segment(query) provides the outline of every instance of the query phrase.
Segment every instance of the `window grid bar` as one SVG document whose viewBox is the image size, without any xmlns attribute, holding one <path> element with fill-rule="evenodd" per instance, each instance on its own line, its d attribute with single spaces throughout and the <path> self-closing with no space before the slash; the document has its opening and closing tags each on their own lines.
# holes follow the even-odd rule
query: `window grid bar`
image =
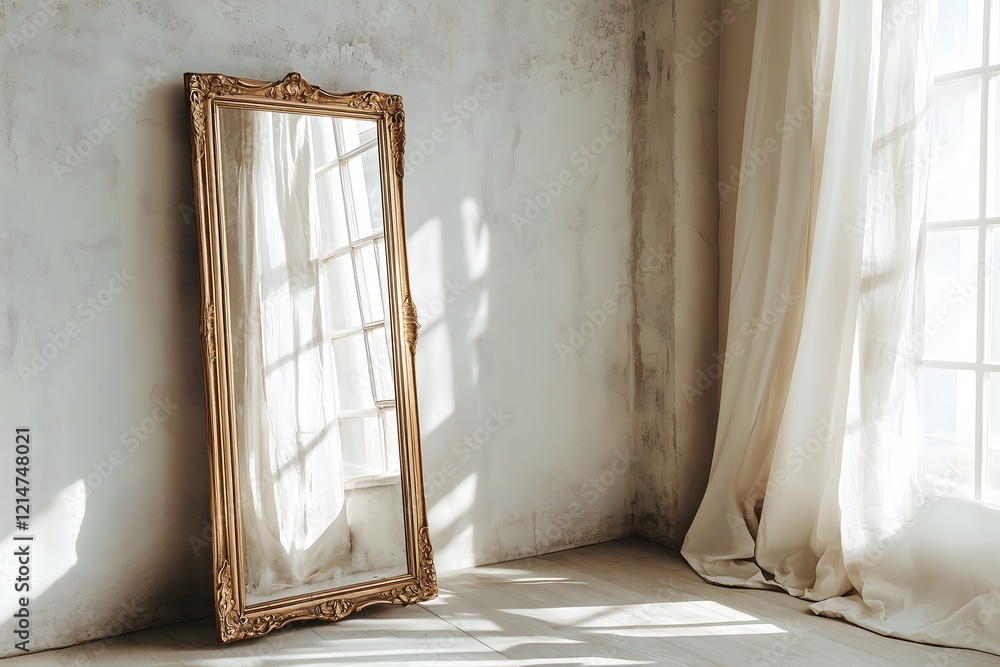
<svg viewBox="0 0 1000 667">
<path fill-rule="evenodd" d="M 388 457 L 387 446 L 388 440 L 384 423 L 383 414 L 380 412 L 377 419 L 381 438 L 382 446 L 380 450 L 382 461 L 382 470 L 383 474 L 388 473 Z M 373 386 L 374 384 L 374 378 L 373 380 Z"/>
<path fill-rule="evenodd" d="M 985 393 L 986 370 L 985 372 L 986 290 L 985 271 L 987 232 L 985 222 L 986 216 L 988 151 L 989 123 L 989 83 L 991 75 L 989 64 L 989 55 L 991 0 L 985 0 L 984 5 L 983 38 L 981 80 L 980 171 L 980 190 L 979 215 L 981 223 L 979 229 L 977 268 L 982 279 L 978 281 L 977 298 L 977 357 L 976 380 L 975 469 L 975 499 L 980 502 L 983 498 L 984 423 Z"/>
<path fill-rule="evenodd" d="M 983 219 L 953 220 L 949 221 L 928 222 L 928 231 L 957 231 L 976 228 L 982 226 L 989 228 L 1000 226 L 1000 217 L 990 217 Z"/>
<path fill-rule="evenodd" d="M 347 229 L 349 242 L 353 245 L 356 227 L 355 210 L 349 175 L 343 167 L 342 162 L 338 166 L 338 175 L 340 176 L 343 195 L 342 199 L 345 210 L 345 218 L 347 225 Z M 337 144 L 337 152 L 339 156 L 343 148 L 343 133 L 341 125 L 335 122 L 335 136 Z"/>
<path fill-rule="evenodd" d="M 350 242 L 349 244 L 338 249 L 323 258 L 322 262 L 328 262 L 339 258 L 349 253 L 354 250 L 359 250 L 369 245 L 374 245 L 376 241 L 384 240 L 384 231 L 379 231 L 367 237 Z M 1000 223 L 1000 218 L 997 222 Z"/>
<path fill-rule="evenodd" d="M 973 371 L 982 370 L 987 373 L 1000 373 L 1000 364 L 990 363 L 986 363 L 978 364 L 974 362 L 945 361 L 939 360 L 931 360 L 923 359 L 920 363 L 921 367 L 934 369 L 968 371 Z"/>
<path fill-rule="evenodd" d="M 934 86 L 943 85 L 965 81 L 972 80 L 984 74 L 988 77 L 994 74 L 1000 74 L 1000 64 L 997 65 L 981 66 L 955 72 L 950 72 L 934 76 Z M 989 37 L 987 34 L 984 44 L 984 51 L 988 49 L 988 41 Z M 987 8 L 986 13 L 990 13 L 989 8 Z"/>
<path fill-rule="evenodd" d="M 339 422 L 351 419 L 370 417 L 376 417 L 380 418 L 382 413 L 387 410 L 395 408 L 395 401 L 388 401 L 378 401 L 374 408 L 365 408 L 349 410 L 344 410 L 339 413 L 337 418 Z"/>
<path fill-rule="evenodd" d="M 976 449 L 975 456 L 976 468 L 975 485 L 976 500 L 982 500 L 982 482 L 984 449 L 983 444 L 984 407 L 985 399 L 984 391 L 985 373 L 985 299 L 986 285 L 985 281 L 979 280 L 977 288 L 977 357 L 976 380 L 976 412 L 975 441 Z M 978 265 L 979 271 L 985 271 L 985 256 L 986 234 L 985 226 L 979 228 Z"/>
<path fill-rule="evenodd" d="M 990 365 L 984 357 L 984 372 L 982 382 L 983 398 L 981 402 L 983 407 L 982 438 L 981 442 L 982 452 L 980 463 L 983 467 L 982 477 L 983 499 L 990 482 L 989 475 L 989 461 L 990 453 L 989 444 L 990 422 Z M 993 252 L 993 238 L 987 229 L 986 236 L 985 263 L 982 268 L 984 272 L 980 281 L 983 291 L 993 294 L 996 288 L 994 268 L 992 264 Z M 984 319 L 988 326 L 992 329 L 993 315 L 993 307 L 990 300 L 985 300 Z M 982 329 L 985 341 L 984 349 L 990 352 L 990 359 L 996 359 L 996 350 L 990 350 L 990 343 L 986 338 L 987 328 Z"/>
<path fill-rule="evenodd" d="M 385 325 L 385 320 L 372 321 L 374 322 L 365 323 L 360 326 L 339 331 L 330 335 L 330 340 L 333 341 L 341 340 L 348 337 L 360 334 L 366 334 Z"/>
</svg>

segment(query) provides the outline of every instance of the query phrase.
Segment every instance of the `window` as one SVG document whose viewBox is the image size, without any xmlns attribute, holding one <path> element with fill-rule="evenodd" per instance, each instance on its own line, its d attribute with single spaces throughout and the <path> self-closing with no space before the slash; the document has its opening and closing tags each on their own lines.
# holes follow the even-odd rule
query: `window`
<svg viewBox="0 0 1000 667">
<path fill-rule="evenodd" d="M 324 282 L 327 293 L 324 315 L 335 366 L 335 390 L 345 479 L 373 478 L 397 475 L 400 468 L 391 333 L 387 326 L 388 300 L 384 222 L 376 124 L 368 120 L 310 118 L 316 168 L 313 176 L 320 219 Z"/>
<path fill-rule="evenodd" d="M 934 138 L 930 161 L 925 262 L 925 341 L 923 362 L 925 443 L 920 453 L 921 473 L 926 481 L 947 476 L 951 487 L 969 497 L 1000 504 L 1000 269 L 1000 103 L 1000 0 L 951 0 L 940 5 L 934 57 Z M 943 474 L 955 462 L 969 472 L 965 475 Z"/>
</svg>

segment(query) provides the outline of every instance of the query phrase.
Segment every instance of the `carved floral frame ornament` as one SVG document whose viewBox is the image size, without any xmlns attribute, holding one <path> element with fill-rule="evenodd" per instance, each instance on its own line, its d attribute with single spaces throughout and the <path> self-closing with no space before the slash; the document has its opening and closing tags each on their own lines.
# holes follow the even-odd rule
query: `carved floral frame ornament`
<svg viewBox="0 0 1000 667">
<path fill-rule="evenodd" d="M 437 582 L 427 524 L 419 440 L 414 359 L 419 324 L 409 289 L 402 203 L 403 160 L 405 139 L 403 106 L 399 96 L 368 91 L 348 94 L 329 93 L 308 83 L 299 73 L 290 73 L 278 82 L 255 81 L 216 74 L 185 74 L 190 124 L 194 197 L 198 223 L 201 288 L 201 332 L 205 380 L 210 472 L 215 599 L 218 636 L 222 643 L 260 636 L 295 620 L 318 619 L 339 620 L 370 605 L 381 604 L 405 605 L 432 599 L 437 595 Z M 225 248 L 225 219 L 220 203 L 221 165 L 216 141 L 219 109 L 225 107 L 358 118 L 376 122 L 380 153 L 390 303 L 395 372 L 408 574 L 372 582 L 250 605 L 245 594 L 236 433 L 232 388 L 231 323 L 227 308 L 229 284 Z"/>
</svg>

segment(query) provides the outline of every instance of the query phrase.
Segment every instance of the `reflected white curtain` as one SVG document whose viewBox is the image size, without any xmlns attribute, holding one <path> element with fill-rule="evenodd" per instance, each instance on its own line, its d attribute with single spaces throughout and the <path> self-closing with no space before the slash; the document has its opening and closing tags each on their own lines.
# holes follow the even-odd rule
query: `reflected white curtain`
<svg viewBox="0 0 1000 667">
<path fill-rule="evenodd" d="M 684 557 L 705 579 L 725 585 L 781 589 L 814 602 L 815 613 L 841 617 L 880 633 L 938 644 L 1000 652 L 1000 515 L 993 509 L 950 495 L 948 484 L 920 485 L 917 467 L 921 437 L 918 364 L 923 323 L 921 284 L 927 168 L 931 155 L 931 58 L 937 9 L 934 0 L 760 0 L 744 136 L 744 173 L 738 197 L 726 362 L 715 451 L 707 492 L 683 546 Z"/>
<path fill-rule="evenodd" d="M 231 311 L 238 328 L 233 336 L 242 512 L 249 599 L 271 598 L 285 590 L 329 582 L 349 565 L 350 537 L 347 521 L 335 398 L 330 382 L 334 365 L 324 331 L 322 305 L 326 296 L 323 283 L 320 233 L 313 182 L 314 158 L 307 116 L 228 109 L 221 116 L 226 212 Z"/>
</svg>

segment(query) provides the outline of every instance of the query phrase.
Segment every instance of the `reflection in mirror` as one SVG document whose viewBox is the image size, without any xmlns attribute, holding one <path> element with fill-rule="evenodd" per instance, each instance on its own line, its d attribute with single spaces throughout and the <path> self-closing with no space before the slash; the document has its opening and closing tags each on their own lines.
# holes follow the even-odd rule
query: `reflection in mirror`
<svg viewBox="0 0 1000 667">
<path fill-rule="evenodd" d="M 328 93 L 293 73 L 275 83 L 211 74 L 185 74 L 190 116 L 194 194 L 198 219 L 202 306 L 201 321 L 210 459 L 216 620 L 220 641 L 229 642 L 264 635 L 296 619 L 340 620 L 373 604 L 407 605 L 435 598 L 438 590 L 423 491 L 414 363 L 419 325 L 409 289 L 402 203 L 404 115 L 400 97 L 371 91 L 347 94 Z"/>
<path fill-rule="evenodd" d="M 391 334 L 386 315 L 389 311 L 383 205 L 378 140 L 375 121 L 225 107 L 219 110 L 219 136 L 231 312 L 238 331 L 232 342 L 237 451 L 247 600 L 249 605 L 406 574 L 407 568 Z"/>
</svg>

